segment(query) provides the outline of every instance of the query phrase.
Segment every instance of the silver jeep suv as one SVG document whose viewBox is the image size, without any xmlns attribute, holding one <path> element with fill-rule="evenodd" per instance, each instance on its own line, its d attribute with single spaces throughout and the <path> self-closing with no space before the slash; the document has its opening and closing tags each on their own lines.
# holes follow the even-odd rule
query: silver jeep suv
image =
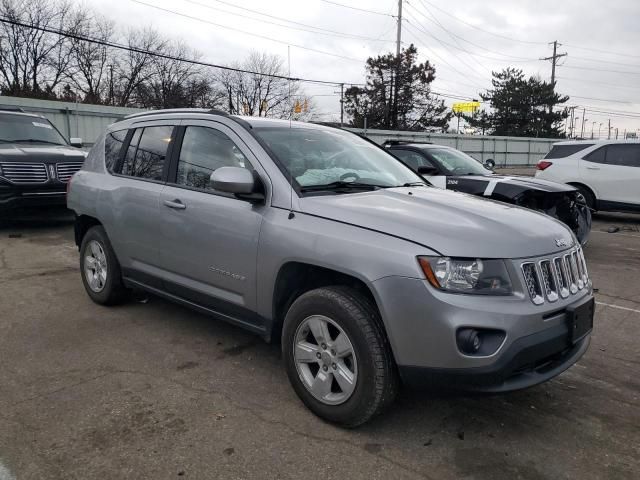
<svg viewBox="0 0 640 480">
<path fill-rule="evenodd" d="M 557 220 L 529 210 L 432 187 L 380 147 L 349 132 L 316 125 L 259 118 L 243 118 L 207 110 L 167 110 L 134 115 L 112 125 L 92 149 L 81 171 L 72 177 L 67 205 L 77 213 L 75 232 L 83 281 L 90 298 L 103 305 L 124 301 L 131 289 L 142 289 L 248 329 L 270 340 L 281 340 L 284 363 L 293 388 L 305 404 L 320 417 L 347 426 L 359 426 L 392 402 L 400 383 L 494 392 L 528 387 L 550 379 L 573 365 L 588 348 L 593 321 L 593 294 L 583 254 L 571 231 Z"/>
</svg>

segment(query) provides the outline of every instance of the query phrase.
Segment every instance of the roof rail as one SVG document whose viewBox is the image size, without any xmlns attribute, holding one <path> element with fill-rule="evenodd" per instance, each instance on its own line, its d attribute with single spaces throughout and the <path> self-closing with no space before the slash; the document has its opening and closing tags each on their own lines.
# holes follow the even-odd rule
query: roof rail
<svg viewBox="0 0 640 480">
<path fill-rule="evenodd" d="M 182 108 L 178 108 L 174 109 L 167 109 L 153 110 L 137 113 L 131 114 L 124 117 L 124 119 L 128 119 L 160 114 L 177 113 L 203 113 L 215 115 L 219 115 L 228 116 L 229 114 L 221 110 L 215 109 Z"/>
<path fill-rule="evenodd" d="M 419 141 L 400 140 L 394 139 L 389 139 L 382 143 L 386 146 L 399 145 L 421 144 L 433 144 L 433 142 Z"/>
<path fill-rule="evenodd" d="M 8 105 L 0 105 L 0 111 L 5 111 L 18 112 L 25 113 L 25 111 L 20 107 Z"/>
</svg>

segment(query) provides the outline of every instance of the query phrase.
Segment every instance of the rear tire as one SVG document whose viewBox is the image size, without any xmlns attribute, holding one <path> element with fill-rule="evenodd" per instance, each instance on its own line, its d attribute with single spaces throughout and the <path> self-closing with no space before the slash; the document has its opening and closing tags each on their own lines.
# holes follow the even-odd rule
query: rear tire
<svg viewBox="0 0 640 480">
<path fill-rule="evenodd" d="M 356 427 L 366 422 L 381 412 L 392 403 L 398 391 L 399 383 L 395 362 L 377 310 L 365 296 L 350 287 L 333 286 L 312 290 L 301 295 L 291 306 L 284 321 L 282 340 L 283 359 L 290 382 L 303 403 L 314 413 L 325 420 L 347 427 Z"/>
<path fill-rule="evenodd" d="M 130 291 L 123 286 L 120 266 L 105 231 L 103 227 L 99 225 L 89 229 L 83 238 L 80 249 L 80 267 L 82 279 L 86 292 L 94 302 L 103 305 L 113 305 L 124 302 L 128 298 Z"/>
</svg>

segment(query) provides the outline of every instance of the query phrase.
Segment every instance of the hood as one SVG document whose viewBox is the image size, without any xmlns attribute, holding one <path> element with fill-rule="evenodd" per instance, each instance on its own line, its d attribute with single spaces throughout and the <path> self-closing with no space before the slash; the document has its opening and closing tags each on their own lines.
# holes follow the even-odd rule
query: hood
<svg viewBox="0 0 640 480">
<path fill-rule="evenodd" d="M 34 143 L 32 144 L 0 144 L 0 162 L 22 162 L 53 163 L 75 161 L 83 161 L 87 153 L 80 149 L 64 145 L 56 145 L 38 144 Z"/>
<path fill-rule="evenodd" d="M 300 207 L 303 212 L 390 234 L 426 246 L 446 256 L 485 258 L 518 258 L 540 256 L 563 250 L 574 244 L 572 232 L 562 223 L 543 214 L 500 202 L 482 199 L 466 194 L 428 187 L 383 189 L 369 192 L 304 197 L 300 199 Z M 556 241 L 564 246 L 558 248 Z"/>
<path fill-rule="evenodd" d="M 526 176 L 510 176 L 493 174 L 491 175 L 475 175 L 447 176 L 447 180 L 452 179 L 462 183 L 481 183 L 486 185 L 490 182 L 495 182 L 495 189 L 503 190 L 513 196 L 528 190 L 533 190 L 551 193 L 576 191 L 576 188 L 569 185 L 548 181 Z"/>
</svg>

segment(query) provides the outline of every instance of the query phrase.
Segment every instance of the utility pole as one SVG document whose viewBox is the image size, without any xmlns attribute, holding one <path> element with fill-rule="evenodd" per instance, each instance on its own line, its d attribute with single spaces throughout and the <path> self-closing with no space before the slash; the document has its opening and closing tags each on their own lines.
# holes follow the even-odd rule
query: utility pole
<svg viewBox="0 0 640 480">
<path fill-rule="evenodd" d="M 609 140 L 611 136 L 611 122 L 609 118 L 608 121 L 608 130 L 607 139 Z"/>
<path fill-rule="evenodd" d="M 594 139 L 594 128 L 596 123 L 597 123 L 596 121 L 592 121 L 592 128 L 591 135 L 591 139 Z"/>
<path fill-rule="evenodd" d="M 555 92 L 555 72 L 558 59 L 562 57 L 567 56 L 567 53 L 557 53 L 557 48 L 561 45 L 557 40 L 549 43 L 553 45 L 553 55 L 550 57 L 541 58 L 540 60 L 551 60 L 552 64 L 551 82 L 554 94 Z M 549 106 L 549 112 L 551 115 L 553 105 L 551 103 Z"/>
<path fill-rule="evenodd" d="M 575 112 L 576 106 L 571 106 L 570 109 L 571 110 L 569 127 L 569 138 L 573 138 L 574 136 L 575 125 L 574 124 Z"/>
<path fill-rule="evenodd" d="M 395 81 L 395 86 L 392 78 L 393 98 L 393 104 L 391 109 L 391 125 L 396 128 L 398 127 L 397 123 L 398 117 L 397 107 L 398 99 L 398 92 L 401 62 L 400 54 L 401 50 L 402 20 L 402 6 L 403 0 L 398 0 L 397 32 L 396 47 L 396 58 Z"/>
<path fill-rule="evenodd" d="M 341 83 L 340 86 L 340 125 L 341 129 L 343 127 L 344 117 L 344 83 Z"/>
<path fill-rule="evenodd" d="M 114 94 L 113 73 L 113 68 L 114 68 L 113 64 L 109 64 L 108 66 L 109 70 L 109 76 L 110 74 L 109 81 L 109 104 L 114 105 Z"/>
<path fill-rule="evenodd" d="M 586 110 L 584 107 L 583 110 L 581 133 L 580 137 L 583 139 L 584 137 L 584 128 L 586 120 L 587 120 L 585 116 Z"/>
</svg>

